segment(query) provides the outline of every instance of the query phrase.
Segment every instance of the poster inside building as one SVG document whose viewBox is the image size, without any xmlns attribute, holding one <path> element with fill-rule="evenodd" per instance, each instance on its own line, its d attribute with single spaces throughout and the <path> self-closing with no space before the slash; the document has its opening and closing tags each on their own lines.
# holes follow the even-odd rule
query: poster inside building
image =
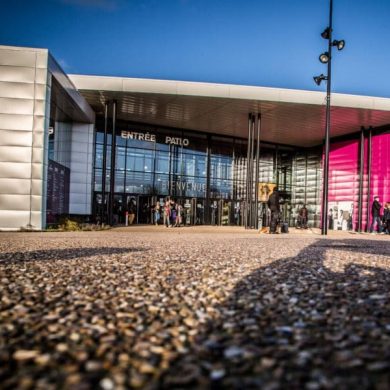
<svg viewBox="0 0 390 390">
<path fill-rule="evenodd" d="M 258 200 L 261 202 L 268 202 L 269 197 L 273 191 L 276 186 L 276 184 L 272 183 L 258 183 Z"/>
<path fill-rule="evenodd" d="M 353 230 L 353 201 L 340 201 L 336 202 L 329 202 L 329 210 L 328 214 L 329 228 L 331 230 L 341 230 L 346 231 Z"/>
</svg>

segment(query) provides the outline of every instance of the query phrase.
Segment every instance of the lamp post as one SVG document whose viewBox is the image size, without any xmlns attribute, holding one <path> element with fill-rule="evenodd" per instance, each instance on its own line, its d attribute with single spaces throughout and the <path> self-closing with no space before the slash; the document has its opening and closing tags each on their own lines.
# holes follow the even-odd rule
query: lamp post
<svg viewBox="0 0 390 390">
<path fill-rule="evenodd" d="M 335 46 L 338 50 L 342 50 L 345 45 L 345 40 L 332 40 L 332 27 L 333 5 L 333 0 L 330 0 L 329 23 L 328 27 L 321 33 L 322 38 L 328 40 L 328 50 L 320 55 L 319 58 L 320 62 L 327 65 L 327 75 L 322 74 L 313 78 L 316 84 L 320 85 L 323 80 L 327 80 L 326 107 L 325 141 L 325 154 L 324 158 L 323 181 L 322 206 L 321 211 L 321 235 L 327 235 L 328 227 L 328 192 L 329 170 L 329 154 L 330 122 L 331 78 L 332 47 Z"/>
</svg>

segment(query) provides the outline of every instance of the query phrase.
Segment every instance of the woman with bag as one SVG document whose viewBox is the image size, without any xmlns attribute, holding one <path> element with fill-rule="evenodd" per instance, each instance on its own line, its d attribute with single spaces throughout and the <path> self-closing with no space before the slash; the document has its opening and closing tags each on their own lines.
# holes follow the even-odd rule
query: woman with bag
<svg viewBox="0 0 390 390">
<path fill-rule="evenodd" d="M 159 201 L 157 201 L 154 209 L 154 221 L 156 226 L 158 226 L 158 225 L 160 218 L 160 205 Z"/>
</svg>

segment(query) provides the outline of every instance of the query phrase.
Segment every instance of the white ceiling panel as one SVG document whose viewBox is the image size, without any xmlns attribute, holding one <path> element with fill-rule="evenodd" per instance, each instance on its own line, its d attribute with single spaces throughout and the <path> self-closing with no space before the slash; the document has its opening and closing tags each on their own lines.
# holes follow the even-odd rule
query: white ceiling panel
<svg viewBox="0 0 390 390">
<path fill-rule="evenodd" d="M 321 92 L 203 83 L 107 77 L 70 75 L 70 78 L 98 115 L 104 113 L 104 101 L 115 99 L 118 103 L 118 118 L 126 120 L 156 125 L 187 129 L 246 138 L 248 129 L 248 113 L 261 113 L 262 117 L 261 139 L 265 141 L 291 145 L 308 146 L 320 145 L 323 141 L 325 125 L 325 94 Z M 390 99 L 336 94 L 332 94 L 331 123 L 331 137 L 358 132 L 362 126 L 366 127 L 371 126 L 376 127 L 390 125 Z"/>
</svg>

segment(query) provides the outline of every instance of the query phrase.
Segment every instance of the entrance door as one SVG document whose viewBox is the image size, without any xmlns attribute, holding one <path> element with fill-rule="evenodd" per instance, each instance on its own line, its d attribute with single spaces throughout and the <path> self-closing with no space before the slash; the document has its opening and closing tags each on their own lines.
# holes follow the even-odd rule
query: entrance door
<svg viewBox="0 0 390 390">
<path fill-rule="evenodd" d="M 153 206 L 156 202 L 155 198 L 157 197 L 147 196 L 138 196 L 137 221 L 138 224 L 151 224 L 153 220 L 153 212 L 152 214 Z M 154 199 L 154 203 L 153 205 L 153 201 Z"/>
<path fill-rule="evenodd" d="M 194 212 L 196 204 L 194 203 L 193 199 L 185 198 L 183 204 L 183 224 L 186 225 L 193 225 L 194 223 Z"/>
<path fill-rule="evenodd" d="M 203 225 L 205 222 L 204 217 L 205 219 L 205 212 L 204 203 L 205 203 L 203 199 L 193 198 L 193 200 L 195 211 L 195 216 L 194 223 L 197 225 Z"/>
<path fill-rule="evenodd" d="M 113 217 L 113 223 L 114 225 L 123 224 L 125 223 L 124 219 L 125 217 L 123 197 L 122 193 L 120 195 L 116 194 L 115 196 L 114 194 L 113 205 L 112 215 Z"/>
<path fill-rule="evenodd" d="M 210 221 L 211 225 L 220 225 L 220 202 L 217 200 L 211 200 L 210 205 L 210 217 L 211 215 Z"/>
<path fill-rule="evenodd" d="M 234 207 L 233 213 L 233 217 L 232 224 L 236 226 L 241 226 L 243 225 L 242 216 L 241 218 L 242 212 L 241 207 L 241 203 L 237 201 L 233 202 L 233 209 Z"/>
</svg>

